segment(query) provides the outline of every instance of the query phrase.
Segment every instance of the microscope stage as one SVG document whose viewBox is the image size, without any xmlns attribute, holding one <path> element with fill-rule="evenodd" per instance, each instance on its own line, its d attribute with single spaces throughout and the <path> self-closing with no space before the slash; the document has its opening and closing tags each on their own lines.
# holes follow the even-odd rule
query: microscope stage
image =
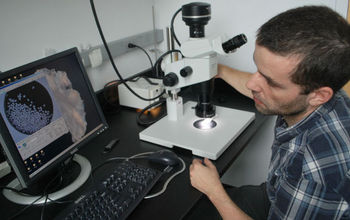
<svg viewBox="0 0 350 220">
<path fill-rule="evenodd" d="M 184 114 L 182 118 L 177 121 L 171 121 L 166 117 L 161 119 L 141 132 L 139 135 L 140 139 L 149 142 L 164 146 L 172 149 L 174 146 L 190 150 L 195 155 L 208 158 L 214 160 L 216 160 L 239 135 L 255 118 L 255 113 L 227 108 L 225 107 L 216 106 L 216 115 L 213 120 L 218 124 L 214 128 L 210 129 L 202 130 L 194 127 L 194 122 L 200 119 L 195 114 L 194 108 L 197 104 L 191 101 L 184 104 Z"/>
</svg>

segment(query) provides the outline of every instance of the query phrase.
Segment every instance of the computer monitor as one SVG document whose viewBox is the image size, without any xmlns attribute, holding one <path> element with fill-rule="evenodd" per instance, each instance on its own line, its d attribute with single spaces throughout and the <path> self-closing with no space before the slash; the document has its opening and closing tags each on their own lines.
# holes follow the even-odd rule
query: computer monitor
<svg viewBox="0 0 350 220">
<path fill-rule="evenodd" d="M 77 49 L 73 48 L 0 74 L 0 142 L 20 184 L 25 188 L 29 187 L 49 171 L 56 167 L 74 153 L 82 146 L 108 128 L 106 121 L 97 100 L 83 65 Z"/>
</svg>

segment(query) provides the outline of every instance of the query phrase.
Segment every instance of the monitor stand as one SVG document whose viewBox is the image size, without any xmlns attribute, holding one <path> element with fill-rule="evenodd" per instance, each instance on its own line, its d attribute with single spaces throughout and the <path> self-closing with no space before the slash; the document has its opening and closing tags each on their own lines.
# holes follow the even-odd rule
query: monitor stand
<svg viewBox="0 0 350 220">
<path fill-rule="evenodd" d="M 36 196 L 25 194 L 18 193 L 11 190 L 5 189 L 3 191 L 3 195 L 9 200 L 15 203 L 25 205 L 33 204 L 38 205 L 42 205 L 42 204 L 57 200 L 66 196 L 74 191 L 84 184 L 89 177 L 91 172 L 91 165 L 89 161 L 84 157 L 75 153 L 73 160 L 80 165 L 80 172 L 77 178 L 71 183 L 67 186 L 55 192 L 49 194 L 48 197 L 44 196 Z M 19 182 L 17 178 L 16 178 L 7 185 L 7 187 L 19 189 L 21 187 Z"/>
</svg>

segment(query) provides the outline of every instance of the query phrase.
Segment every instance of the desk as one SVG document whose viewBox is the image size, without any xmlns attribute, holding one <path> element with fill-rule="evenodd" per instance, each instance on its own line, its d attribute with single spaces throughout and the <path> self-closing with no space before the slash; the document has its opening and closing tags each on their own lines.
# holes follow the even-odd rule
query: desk
<svg viewBox="0 0 350 220">
<path fill-rule="evenodd" d="M 136 114 L 133 109 L 123 108 L 118 114 L 105 116 L 111 128 L 91 141 L 78 152 L 88 158 L 94 168 L 108 158 L 118 156 L 131 156 L 140 153 L 160 150 L 165 148 L 146 142 L 140 141 L 138 135 L 144 128 L 136 124 Z M 189 174 L 188 168 L 192 161 L 195 157 L 188 152 L 180 151 L 175 152 L 185 161 L 187 168 L 185 171 L 172 180 L 164 194 L 155 198 L 147 200 L 143 200 L 130 216 L 128 219 L 142 220 L 157 219 L 182 219 L 202 196 L 202 194 L 190 185 Z M 237 157 L 266 118 L 257 112 L 256 118 L 248 127 L 214 163 L 217 167 L 221 176 Z M 221 87 L 215 91 L 213 103 L 219 105 L 234 108 L 242 110 L 255 111 L 254 103 L 247 98 L 239 94 L 232 89 L 223 89 Z M 6 219 L 24 207 L 16 205 L 6 200 L 1 193 L 0 200 L 1 219 Z M 40 219 L 41 207 L 32 207 L 15 219 Z M 64 208 L 67 204 L 52 204 L 45 207 L 45 219 L 52 219 L 54 215 Z M 113 137 L 117 137 L 121 140 L 109 154 L 102 154 L 103 146 L 109 142 Z M 89 182 L 72 194 L 68 196 L 68 199 L 74 199 L 78 198 L 81 191 L 85 189 L 90 182 Z M 9 177 L 1 180 L 0 185 L 4 185 Z M 191 95 L 184 92 L 183 95 L 190 98 Z"/>
</svg>

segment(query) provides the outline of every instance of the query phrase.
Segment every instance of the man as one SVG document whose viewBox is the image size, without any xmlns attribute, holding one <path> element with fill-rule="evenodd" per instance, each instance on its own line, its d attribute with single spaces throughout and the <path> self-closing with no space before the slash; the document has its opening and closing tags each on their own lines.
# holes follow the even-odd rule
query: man
<svg viewBox="0 0 350 220">
<path fill-rule="evenodd" d="M 261 113 L 268 115 L 278 115 L 275 130 L 275 138 L 272 148 L 272 155 L 266 184 L 236 188 L 226 188 L 221 184 L 219 175 L 213 163 L 206 158 L 202 161 L 195 159 L 190 167 L 191 184 L 206 195 L 223 219 L 350 219 L 350 213 L 350 101 L 348 97 L 341 89 L 350 79 L 350 27 L 344 19 L 329 8 L 320 6 L 306 6 L 287 11 L 272 18 L 258 30 L 255 50 L 253 58 L 258 70 L 253 74 L 236 70 L 220 64 L 217 75 L 243 94 L 253 99 L 256 107 Z M 209 212 L 210 208 L 199 208 L 207 203 L 205 197 L 192 216 L 196 216 L 196 211 L 212 220 L 216 213 Z"/>
</svg>

